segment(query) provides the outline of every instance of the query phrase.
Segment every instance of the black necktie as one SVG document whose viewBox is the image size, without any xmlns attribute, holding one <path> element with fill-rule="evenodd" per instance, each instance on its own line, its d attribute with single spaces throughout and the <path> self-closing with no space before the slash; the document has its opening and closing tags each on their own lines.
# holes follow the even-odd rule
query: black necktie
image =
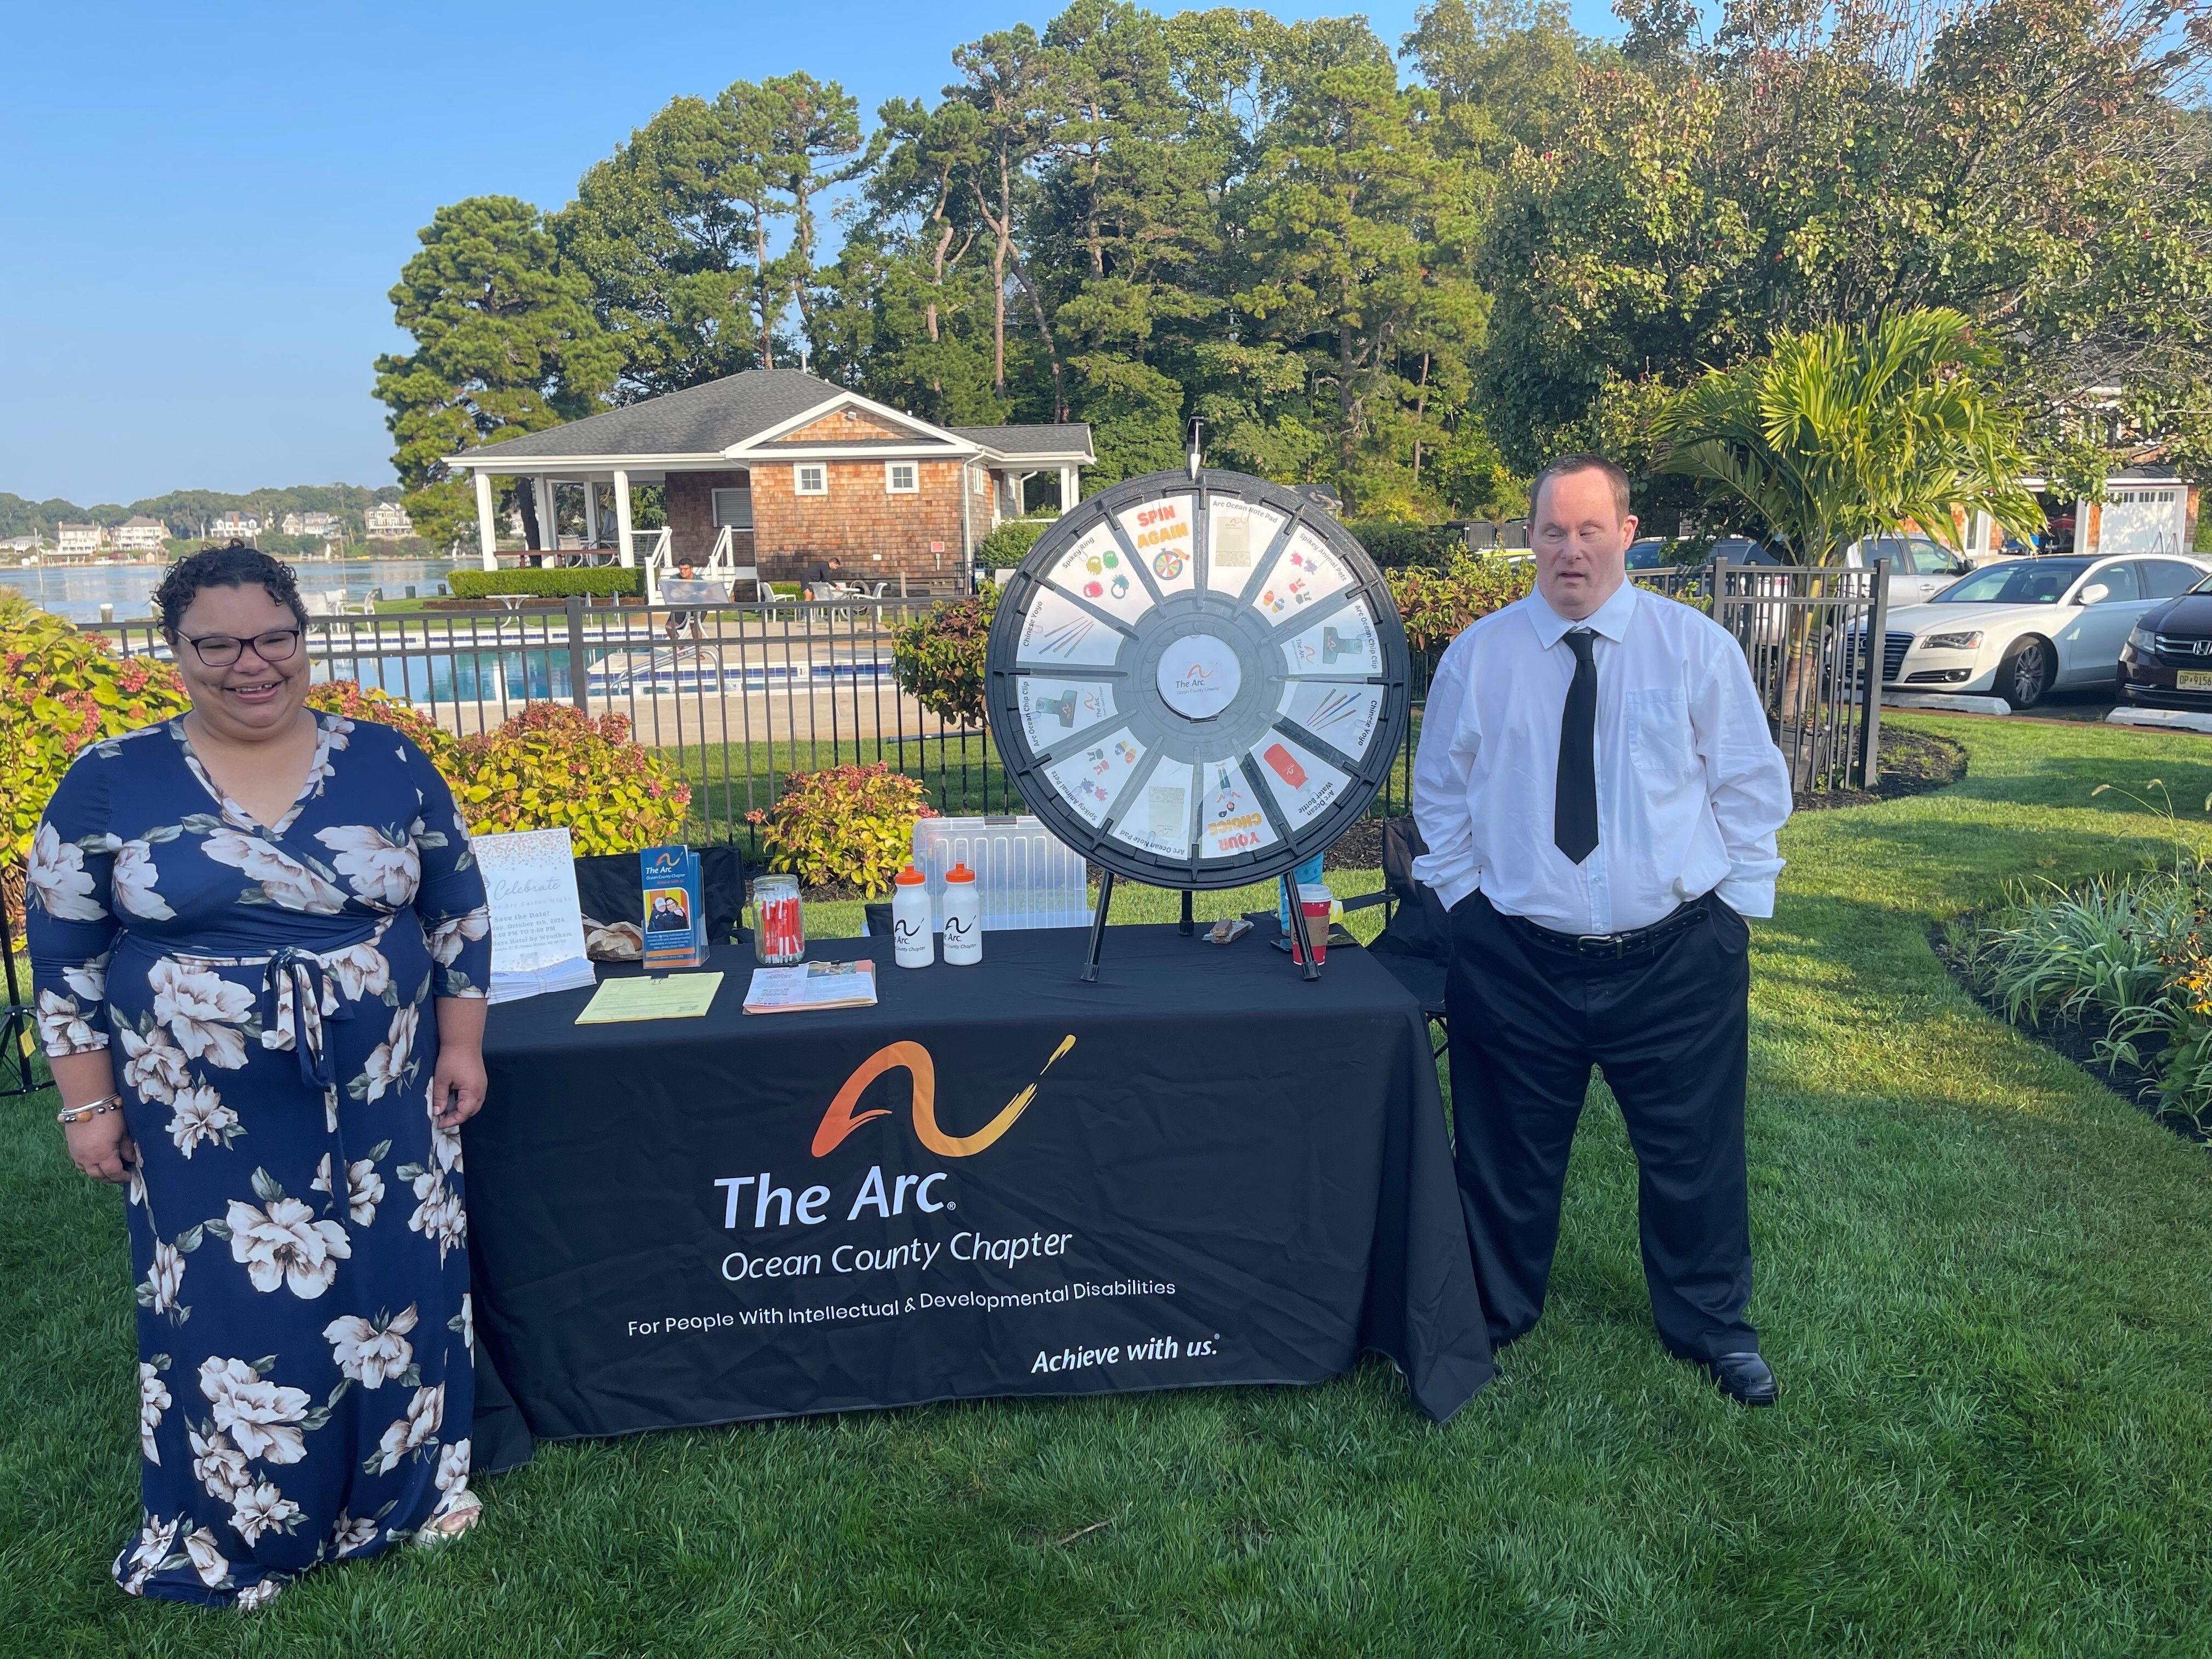
<svg viewBox="0 0 2212 1659">
<path fill-rule="evenodd" d="M 1574 864 L 1581 865 L 1599 841 L 1594 743 L 1597 686 L 1592 632 L 1577 629 L 1564 636 L 1577 658 L 1574 673 L 1563 708 L 1557 772 L 1554 824 L 1554 842 Z"/>
</svg>

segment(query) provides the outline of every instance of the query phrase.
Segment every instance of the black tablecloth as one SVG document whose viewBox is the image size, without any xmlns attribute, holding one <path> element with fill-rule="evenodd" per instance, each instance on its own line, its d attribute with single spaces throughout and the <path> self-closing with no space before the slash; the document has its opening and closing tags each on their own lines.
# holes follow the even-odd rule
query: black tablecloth
<svg viewBox="0 0 2212 1659">
<path fill-rule="evenodd" d="M 1334 950 L 1318 983 L 1254 934 L 1220 948 L 1162 927 L 1112 928 L 1100 983 L 1078 983 L 1084 936 L 1070 932 L 991 933 L 981 967 L 897 969 L 886 939 L 818 942 L 817 957 L 874 957 L 881 1000 L 871 1009 L 744 1016 L 750 951 L 725 946 L 710 963 L 726 976 L 704 1018 L 578 1027 L 586 991 L 495 1006 L 486 1035 L 489 1101 L 465 1133 L 476 1328 L 488 1359 L 477 1428 L 480 1468 L 518 1462 L 531 1434 L 556 1439 L 969 1397 L 1323 1380 L 1373 1347 L 1396 1361 L 1422 1411 L 1445 1420 L 1492 1375 L 1423 1019 L 1407 994 L 1363 951 Z"/>
</svg>

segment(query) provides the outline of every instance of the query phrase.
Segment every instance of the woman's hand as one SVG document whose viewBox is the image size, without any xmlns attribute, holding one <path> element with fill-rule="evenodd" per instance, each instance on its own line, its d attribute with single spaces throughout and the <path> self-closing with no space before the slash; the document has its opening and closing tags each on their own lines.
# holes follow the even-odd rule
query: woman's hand
<svg viewBox="0 0 2212 1659">
<path fill-rule="evenodd" d="M 430 1102 L 434 1120 L 439 1127 L 451 1130 L 474 1115 L 483 1105 L 488 1080 L 481 1048 L 489 1004 L 482 998 L 438 997 L 434 1003 L 441 1047 L 431 1084 Z"/>
<path fill-rule="evenodd" d="M 441 1046 L 431 1084 L 430 1098 L 434 1120 L 440 1128 L 453 1129 L 477 1113 L 483 1104 L 487 1085 L 486 1070 L 480 1048 L 449 1043 Z"/>
<path fill-rule="evenodd" d="M 126 1183 L 137 1155 L 119 1109 L 112 1111 L 64 1127 L 68 1152 L 75 1165 L 88 1176 L 116 1184 Z"/>
</svg>

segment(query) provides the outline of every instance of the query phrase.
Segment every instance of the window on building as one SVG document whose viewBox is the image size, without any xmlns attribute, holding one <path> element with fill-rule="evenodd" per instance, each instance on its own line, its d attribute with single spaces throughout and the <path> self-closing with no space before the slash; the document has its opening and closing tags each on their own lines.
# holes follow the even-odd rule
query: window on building
<svg viewBox="0 0 2212 1659">
<path fill-rule="evenodd" d="M 717 527 L 728 527 L 735 530 L 750 531 L 754 527 L 750 490 L 749 487 L 714 489 L 711 493 L 713 524 Z"/>
<path fill-rule="evenodd" d="M 918 465 L 911 461 L 891 461 L 885 464 L 886 488 L 890 494 L 918 494 Z"/>
<path fill-rule="evenodd" d="M 794 465 L 794 493 L 800 495 L 826 496 L 829 493 L 826 465 L 822 463 L 799 463 Z"/>
</svg>

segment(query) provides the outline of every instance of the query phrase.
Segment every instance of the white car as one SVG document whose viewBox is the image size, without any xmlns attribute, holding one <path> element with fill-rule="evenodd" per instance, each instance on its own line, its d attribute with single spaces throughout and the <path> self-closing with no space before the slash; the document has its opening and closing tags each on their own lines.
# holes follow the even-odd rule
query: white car
<svg viewBox="0 0 2212 1659">
<path fill-rule="evenodd" d="M 2122 647 L 2136 621 L 2156 605 L 2179 595 L 2212 574 L 2212 562 L 2173 556 L 2104 557 L 2057 556 L 2014 559 L 1985 565 L 1952 584 L 1928 602 L 1889 610 L 1884 641 L 1883 684 L 1889 690 L 1989 694 L 2002 696 L 2016 709 L 2032 707 L 2053 688 L 2113 683 Z"/>
<path fill-rule="evenodd" d="M 1879 536 L 1848 545 L 1841 562 L 1849 568 L 1869 568 L 1883 557 L 1891 560 L 1890 604 L 1893 609 L 1929 601 L 1971 569 L 1965 559 L 1921 532 L 1901 532 Z"/>
</svg>

